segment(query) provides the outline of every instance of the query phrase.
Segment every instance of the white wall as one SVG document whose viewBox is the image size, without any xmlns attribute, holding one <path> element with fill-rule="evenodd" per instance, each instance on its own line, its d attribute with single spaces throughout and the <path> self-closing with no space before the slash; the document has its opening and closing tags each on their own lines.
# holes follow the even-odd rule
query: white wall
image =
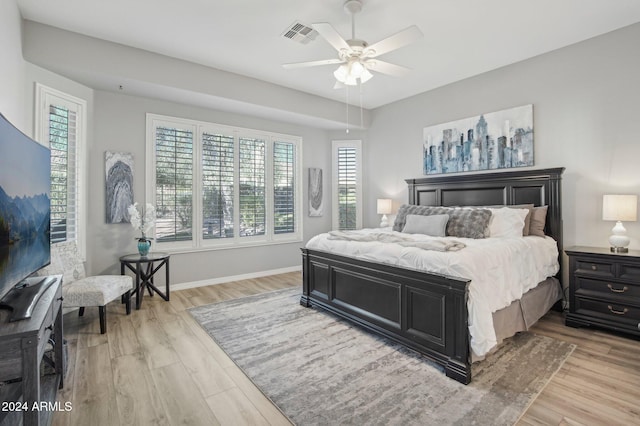
<svg viewBox="0 0 640 426">
<path fill-rule="evenodd" d="M 29 108 L 32 104 L 31 99 L 27 99 L 24 92 L 26 83 L 24 74 L 26 63 L 22 58 L 21 23 L 21 16 L 15 1 L 0 1 L 0 52 L 2 52 L 2 60 L 0 60 L 0 112 L 13 124 L 28 135 L 32 136 L 32 130 L 28 125 Z"/>
<path fill-rule="evenodd" d="M 308 167 L 319 167 L 325 170 L 330 170 L 330 143 L 326 131 L 295 125 L 164 101 L 97 90 L 95 98 L 95 139 L 90 151 L 89 168 L 90 201 L 89 238 L 91 269 L 94 273 L 119 273 L 118 255 L 136 251 L 134 230 L 128 224 L 105 224 L 105 204 L 104 151 L 130 151 L 134 157 L 134 199 L 144 203 L 145 185 L 145 143 L 146 113 L 152 113 L 301 136 L 303 140 L 303 228 L 305 241 L 315 234 L 328 230 L 330 226 L 330 199 L 326 200 L 327 213 L 321 218 L 308 218 L 307 193 Z M 298 266 L 302 265 L 300 249 L 304 242 L 268 246 L 175 254 L 171 258 L 171 278 L 173 283 L 184 283 Z M 324 188 L 330 187 L 330 181 L 325 172 Z M 153 245 L 152 249 L 162 250 Z"/>
<path fill-rule="evenodd" d="M 526 104 L 534 105 L 534 132 L 535 168 L 566 167 L 563 179 L 564 246 L 581 245 L 608 246 L 607 240 L 614 223 L 601 221 L 602 197 L 604 193 L 640 193 L 640 174 L 637 169 L 640 157 L 640 54 L 640 23 L 605 35 L 428 92 L 373 110 L 366 148 L 368 161 L 365 203 L 369 208 L 365 213 L 365 225 L 374 226 L 380 221 L 374 207 L 376 198 L 393 198 L 397 205 L 407 201 L 405 179 L 422 176 L 422 134 L 423 127 Z M 640 250 L 640 223 L 625 224 L 632 239 L 631 248 Z"/>
</svg>

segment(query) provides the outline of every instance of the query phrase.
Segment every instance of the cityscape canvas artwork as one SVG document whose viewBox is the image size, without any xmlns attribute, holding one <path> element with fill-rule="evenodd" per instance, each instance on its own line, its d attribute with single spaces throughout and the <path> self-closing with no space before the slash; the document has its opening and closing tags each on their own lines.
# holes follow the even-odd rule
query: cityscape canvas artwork
<svg viewBox="0 0 640 426">
<path fill-rule="evenodd" d="M 133 196 L 133 169 L 134 163 L 132 154 L 123 152 L 113 152 L 107 151 L 105 154 L 105 161 L 106 223 L 130 223 L 129 215 L 127 210 L 130 205 L 134 203 Z"/>
<path fill-rule="evenodd" d="M 423 137 L 423 171 L 424 175 L 530 166 L 534 165 L 533 134 L 533 106 L 532 104 L 490 113 L 424 128 Z"/>
</svg>

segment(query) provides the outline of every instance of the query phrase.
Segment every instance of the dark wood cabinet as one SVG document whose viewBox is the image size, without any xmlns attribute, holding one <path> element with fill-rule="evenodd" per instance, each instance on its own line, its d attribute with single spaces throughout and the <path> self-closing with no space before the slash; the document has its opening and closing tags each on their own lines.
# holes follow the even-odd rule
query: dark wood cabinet
<svg viewBox="0 0 640 426">
<path fill-rule="evenodd" d="M 55 280 L 41 296 L 32 313 L 31 318 L 13 322 L 9 322 L 9 311 L 0 310 L 0 383 L 0 401 L 3 405 L 0 415 L 0 425 L 17 425 L 22 421 L 23 426 L 49 425 L 56 407 L 51 405 L 56 398 L 57 389 L 62 386 L 64 368 L 62 298 L 62 276 L 55 276 Z M 54 342 L 55 374 L 41 376 L 41 367 L 43 356 L 49 342 Z"/>
<path fill-rule="evenodd" d="M 640 337 L 640 251 L 631 250 L 627 253 L 613 253 L 607 248 L 583 247 L 572 247 L 565 250 L 569 258 L 570 283 L 569 292 L 570 309 L 566 316 L 566 325 L 574 327 L 593 325 L 631 334 Z"/>
</svg>

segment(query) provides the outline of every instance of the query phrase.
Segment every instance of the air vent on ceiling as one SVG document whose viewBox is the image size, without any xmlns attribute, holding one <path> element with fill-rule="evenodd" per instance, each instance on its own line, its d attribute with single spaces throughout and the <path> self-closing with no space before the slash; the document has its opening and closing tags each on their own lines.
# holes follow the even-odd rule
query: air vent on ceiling
<svg viewBox="0 0 640 426">
<path fill-rule="evenodd" d="M 283 37 L 287 38 L 302 44 L 306 44 L 315 39 L 318 34 L 317 31 L 310 27 L 297 21 L 296 21 L 285 30 L 282 34 Z"/>
</svg>

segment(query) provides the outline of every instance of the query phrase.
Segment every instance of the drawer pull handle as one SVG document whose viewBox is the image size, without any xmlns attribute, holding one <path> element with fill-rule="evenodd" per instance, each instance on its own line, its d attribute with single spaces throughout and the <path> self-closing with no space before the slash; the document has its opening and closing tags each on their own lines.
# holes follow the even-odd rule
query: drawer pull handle
<svg viewBox="0 0 640 426">
<path fill-rule="evenodd" d="M 625 308 L 621 311 L 620 311 L 613 309 L 611 305 L 608 305 L 608 308 L 611 313 L 618 315 L 624 315 L 629 311 L 627 310 L 629 309 Z"/>
<path fill-rule="evenodd" d="M 591 269 L 594 271 L 598 270 L 597 269 L 597 266 L 595 265 L 591 265 Z"/>
<path fill-rule="evenodd" d="M 622 289 L 617 289 L 613 288 L 612 284 L 609 284 L 607 285 L 610 290 L 615 293 L 623 293 L 627 291 L 629 287 L 625 286 L 624 285 Z"/>
<path fill-rule="evenodd" d="M 54 327 L 53 324 L 51 325 L 46 327 L 47 330 L 51 330 L 52 331 Z"/>
</svg>

